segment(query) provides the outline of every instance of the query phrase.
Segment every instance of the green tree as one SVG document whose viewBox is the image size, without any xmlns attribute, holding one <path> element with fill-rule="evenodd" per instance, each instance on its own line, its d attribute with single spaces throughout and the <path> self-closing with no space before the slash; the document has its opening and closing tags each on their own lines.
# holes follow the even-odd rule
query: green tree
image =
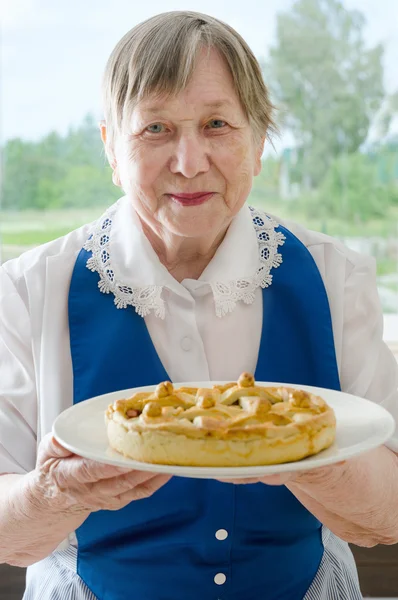
<svg viewBox="0 0 398 600">
<path fill-rule="evenodd" d="M 392 120 L 398 115 L 398 90 L 385 98 L 383 105 L 375 121 L 375 125 L 376 135 L 379 140 L 388 134 Z"/>
<path fill-rule="evenodd" d="M 88 114 L 77 128 L 70 128 L 66 140 L 66 160 L 68 165 L 79 166 L 88 165 L 96 168 L 101 169 L 106 165 L 106 159 L 97 123 L 92 115 Z"/>
<path fill-rule="evenodd" d="M 34 170 L 31 165 L 34 152 L 33 144 L 29 144 L 18 138 L 14 138 L 6 143 L 3 154 L 4 164 L 4 175 L 2 183 L 2 205 L 4 209 L 19 209 L 28 207 L 31 203 L 31 193 L 35 186 Z"/>
<path fill-rule="evenodd" d="M 54 151 L 54 144 L 55 138 L 51 134 L 38 143 L 28 142 L 18 139 L 11 140 L 6 144 L 4 152 L 4 178 L 2 190 L 3 194 L 3 208 L 16 210 L 30 208 L 44 208 L 42 194 L 45 187 L 45 195 L 48 200 L 49 184 L 54 184 L 65 175 L 65 164 Z M 48 184 L 42 184 L 44 179 Z"/>
<path fill-rule="evenodd" d="M 346 221 L 363 222 L 370 218 L 388 218 L 389 209 L 392 201 L 393 188 L 380 182 L 378 175 L 377 162 L 369 156 L 361 153 L 343 154 L 334 159 L 319 191 L 318 210 L 329 216 Z"/>
<path fill-rule="evenodd" d="M 303 174 L 310 187 L 319 185 L 334 157 L 342 153 L 354 153 L 366 139 L 370 123 L 380 105 L 383 95 L 382 45 L 366 49 L 363 33 L 365 22 L 363 15 L 355 10 L 347 11 L 339 0 L 297 0 L 290 11 L 277 15 L 277 42 L 270 52 L 269 60 L 265 65 L 265 76 L 274 94 L 276 103 L 280 106 L 285 124 L 293 133 L 298 145 L 303 148 Z"/>
<path fill-rule="evenodd" d="M 12 139 L 7 142 L 4 149 L 4 179 L 2 183 L 3 209 L 20 210 L 31 208 L 43 209 L 108 205 L 121 195 L 121 190 L 112 185 L 111 172 L 105 157 L 97 125 L 92 116 L 87 115 L 79 127 L 70 129 L 65 138 L 53 131 L 37 142 L 31 142 L 19 139 Z"/>
<path fill-rule="evenodd" d="M 122 195 L 122 191 L 114 186 L 112 182 L 110 167 L 100 169 L 91 165 L 83 164 L 82 165 L 70 167 L 65 177 L 60 183 L 60 202 L 59 206 L 66 208 L 79 208 L 101 206 L 109 205 Z"/>
<path fill-rule="evenodd" d="M 250 195 L 249 202 L 257 206 L 264 206 L 267 202 L 269 200 L 275 201 L 279 194 L 280 161 L 274 155 L 269 155 L 268 157 L 262 160 L 262 168 L 260 174 L 254 178 L 252 189 Z"/>
</svg>

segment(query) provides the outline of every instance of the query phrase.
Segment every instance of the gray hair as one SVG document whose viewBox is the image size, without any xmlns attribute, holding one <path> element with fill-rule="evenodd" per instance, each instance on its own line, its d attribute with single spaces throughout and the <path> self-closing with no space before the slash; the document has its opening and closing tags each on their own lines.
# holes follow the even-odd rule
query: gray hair
<svg viewBox="0 0 398 600">
<path fill-rule="evenodd" d="M 203 48 L 216 49 L 228 64 L 236 92 L 252 128 L 255 140 L 259 141 L 277 130 L 273 117 L 274 107 L 270 100 L 268 90 L 263 80 L 259 64 L 245 40 L 229 25 L 213 17 L 204 14 L 188 11 L 173 11 L 154 16 L 136 26 L 123 36 L 114 49 L 107 63 L 103 80 L 103 101 L 104 115 L 107 126 L 107 141 L 108 155 L 112 153 L 116 134 L 121 132 L 135 104 L 152 93 L 176 95 L 185 88 L 194 70 L 198 56 Z"/>
</svg>

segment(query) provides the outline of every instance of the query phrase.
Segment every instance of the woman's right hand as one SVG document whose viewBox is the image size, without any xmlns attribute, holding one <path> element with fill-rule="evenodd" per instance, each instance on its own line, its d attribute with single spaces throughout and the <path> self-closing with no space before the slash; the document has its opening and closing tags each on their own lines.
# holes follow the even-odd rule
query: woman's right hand
<svg viewBox="0 0 398 600">
<path fill-rule="evenodd" d="M 0 561 L 20 567 L 26 567 L 48 556 L 64 540 L 84 522 L 91 512 L 101 510 L 118 510 L 133 501 L 149 497 L 169 480 L 169 476 L 129 470 L 85 459 L 65 449 L 49 434 L 43 438 L 39 446 L 36 468 L 25 475 L 3 475 L 0 479 Z"/>
<path fill-rule="evenodd" d="M 50 433 L 44 437 L 39 446 L 36 469 L 32 474 L 30 489 L 36 502 L 45 504 L 51 510 L 73 514 L 80 513 L 84 514 L 100 510 L 117 510 L 122 508 L 133 501 L 149 497 L 169 480 L 170 476 L 147 472 L 132 470 L 98 462 L 81 457 L 69 451 L 60 445 Z"/>
</svg>

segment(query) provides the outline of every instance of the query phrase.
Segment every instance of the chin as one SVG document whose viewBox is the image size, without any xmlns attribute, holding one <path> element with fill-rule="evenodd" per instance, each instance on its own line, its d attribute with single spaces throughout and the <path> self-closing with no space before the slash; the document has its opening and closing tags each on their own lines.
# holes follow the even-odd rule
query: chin
<svg viewBox="0 0 398 600">
<path fill-rule="evenodd" d="M 187 221 L 181 220 L 175 220 L 167 224 L 167 228 L 175 235 L 188 238 L 201 238 L 207 235 L 209 235 L 213 228 L 209 226 L 208 219 L 203 221 L 197 220 L 191 220 Z"/>
<path fill-rule="evenodd" d="M 179 207 L 175 207 L 171 210 L 166 211 L 163 221 L 167 227 L 167 229 L 176 235 L 192 238 L 199 237 L 203 237 L 209 235 L 214 231 L 217 235 L 218 230 L 223 228 L 226 218 L 223 210 L 218 209 L 208 201 L 207 203 L 193 207 Z"/>
</svg>

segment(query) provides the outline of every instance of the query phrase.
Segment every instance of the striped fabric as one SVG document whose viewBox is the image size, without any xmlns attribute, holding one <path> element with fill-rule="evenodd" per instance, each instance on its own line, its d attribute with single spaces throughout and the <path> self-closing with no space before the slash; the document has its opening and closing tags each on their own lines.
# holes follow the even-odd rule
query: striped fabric
<svg viewBox="0 0 398 600">
<path fill-rule="evenodd" d="M 70 545 L 68 549 L 60 552 L 55 552 L 45 559 L 33 565 L 27 569 L 26 589 L 22 600 L 99 600 L 88 588 L 76 573 L 77 555 L 77 549 Z"/>
<path fill-rule="evenodd" d="M 76 573 L 77 550 L 72 546 L 65 550 L 55 552 L 47 558 L 28 568 L 27 573 L 27 585 L 23 600 L 102 600 L 96 598 Z M 304 599 L 299 598 L 296 600 L 364 600 L 360 590 L 355 562 L 347 543 L 342 541 L 327 529 L 323 528 L 322 534 L 324 547 L 324 554 L 316 576 Z M 264 600 L 259 597 L 255 599 L 248 598 L 243 600 Z"/>
<path fill-rule="evenodd" d="M 324 552 L 322 560 L 317 573 L 312 583 L 303 600 L 362 600 L 355 561 L 348 544 L 340 539 L 324 526 L 322 532 L 322 539 L 324 547 Z"/>
</svg>

